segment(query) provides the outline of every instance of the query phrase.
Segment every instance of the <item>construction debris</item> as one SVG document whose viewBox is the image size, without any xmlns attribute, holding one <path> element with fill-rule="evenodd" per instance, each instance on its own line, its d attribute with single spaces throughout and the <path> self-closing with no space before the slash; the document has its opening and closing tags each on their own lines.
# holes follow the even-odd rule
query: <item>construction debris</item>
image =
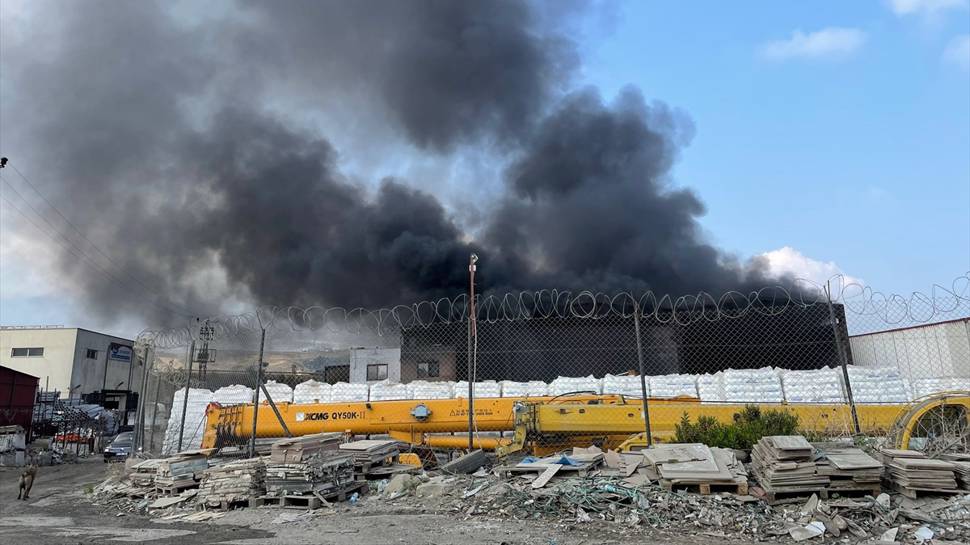
<svg viewBox="0 0 970 545">
<path fill-rule="evenodd" d="M 321 451 L 336 450 L 344 440 L 344 433 L 321 433 L 278 440 L 272 444 L 270 452 L 270 462 L 279 464 L 298 463 Z"/>
<path fill-rule="evenodd" d="M 883 464 L 860 449 L 852 447 L 822 447 L 819 452 L 819 457 L 816 461 L 816 471 L 818 475 L 829 477 L 830 482 L 827 488 L 827 492 L 867 492 L 876 497 L 880 492 L 880 485 L 884 468 Z"/>
<path fill-rule="evenodd" d="M 924 494 L 959 493 L 956 480 L 954 463 L 945 460 L 929 459 L 921 452 L 909 450 L 882 450 L 881 454 L 886 465 L 886 476 L 891 485 L 900 493 L 914 499 Z"/>
<path fill-rule="evenodd" d="M 320 499 L 329 499 L 344 492 L 355 483 L 355 475 L 353 455 L 337 450 L 322 450 L 303 458 L 301 462 L 293 463 L 268 463 L 266 470 L 266 499 L 297 496 L 314 496 Z"/>
<path fill-rule="evenodd" d="M 788 497 L 822 493 L 831 482 L 828 476 L 818 474 L 813 455 L 814 449 L 803 436 L 767 436 L 760 439 L 752 451 L 752 468 L 767 496 L 769 503 L 774 503 Z"/>
<path fill-rule="evenodd" d="M 156 489 L 170 494 L 178 492 L 186 488 L 197 486 L 204 472 L 208 467 L 208 456 L 216 449 L 206 449 L 181 452 L 173 456 L 159 460 L 154 481 Z"/>
<path fill-rule="evenodd" d="M 198 492 L 197 504 L 208 507 L 219 507 L 225 509 L 244 502 L 248 502 L 252 498 L 263 494 L 265 490 L 265 478 L 266 468 L 262 458 L 250 458 L 217 465 L 205 471 Z"/>
<path fill-rule="evenodd" d="M 643 451 L 643 455 L 649 463 L 654 474 L 658 475 L 662 486 L 668 490 L 687 487 L 702 494 L 710 494 L 713 489 L 723 489 L 745 496 L 748 492 L 747 472 L 730 449 L 710 448 L 702 444 L 669 444 L 656 446 Z"/>
</svg>

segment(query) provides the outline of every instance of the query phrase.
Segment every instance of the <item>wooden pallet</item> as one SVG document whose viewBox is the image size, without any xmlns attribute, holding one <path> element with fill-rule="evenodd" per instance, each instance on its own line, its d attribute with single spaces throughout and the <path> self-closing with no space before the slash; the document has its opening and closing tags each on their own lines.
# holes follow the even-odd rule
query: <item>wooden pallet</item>
<svg viewBox="0 0 970 545">
<path fill-rule="evenodd" d="M 199 487 L 200 483 L 197 481 L 192 481 L 194 482 L 182 483 L 170 486 L 155 486 L 155 491 L 158 495 L 167 496 L 172 496 L 181 494 L 182 491 Z"/>
<path fill-rule="evenodd" d="M 909 488 L 901 486 L 893 482 L 891 487 L 897 492 L 908 498 L 916 499 L 928 496 L 946 495 L 955 494 L 962 494 L 966 492 L 958 489 L 945 490 L 937 489 Z"/>
<path fill-rule="evenodd" d="M 790 500 L 800 498 L 808 498 L 813 494 L 817 495 L 820 499 L 828 499 L 828 491 L 823 488 L 796 488 L 774 489 L 763 486 L 760 487 L 765 491 L 767 503 L 770 505 L 775 505 L 781 503 L 786 503 Z"/>
<path fill-rule="evenodd" d="M 340 502 L 345 501 L 355 492 L 357 492 L 361 495 L 365 494 L 369 486 L 366 481 L 355 481 L 348 484 L 338 490 L 332 491 L 326 494 L 321 494 L 322 498 L 328 501 L 336 501 Z"/>
<path fill-rule="evenodd" d="M 206 502 L 202 504 L 197 505 L 197 510 L 208 510 L 227 511 L 232 509 L 261 507 L 265 503 L 262 497 L 247 498 L 249 499 L 227 501 L 225 500 L 215 503 Z"/>
<path fill-rule="evenodd" d="M 882 493 L 882 487 L 875 484 L 871 486 L 864 486 L 840 488 L 830 488 L 826 489 L 826 493 L 830 496 L 836 494 L 843 497 L 853 497 L 869 495 L 875 497 Z"/>
<path fill-rule="evenodd" d="M 263 496 L 259 498 L 263 501 L 263 505 L 270 506 L 276 506 L 284 508 L 299 509 L 316 509 L 321 507 L 323 503 L 320 499 L 313 495 L 285 495 L 281 496 Z"/>
<path fill-rule="evenodd" d="M 671 481 L 662 479 L 660 483 L 663 488 L 669 491 L 681 490 L 685 490 L 703 495 L 709 495 L 720 492 L 728 492 L 740 495 L 748 495 L 748 482 L 739 480 L 732 483 L 720 483 L 716 482 L 708 483 L 675 483 Z"/>
</svg>

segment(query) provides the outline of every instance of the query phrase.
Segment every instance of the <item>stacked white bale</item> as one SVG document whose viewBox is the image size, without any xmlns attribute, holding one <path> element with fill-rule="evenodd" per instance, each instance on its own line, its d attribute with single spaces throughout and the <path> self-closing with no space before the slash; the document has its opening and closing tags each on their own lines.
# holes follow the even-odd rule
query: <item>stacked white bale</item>
<svg viewBox="0 0 970 545">
<path fill-rule="evenodd" d="M 326 383 L 319 382 L 311 379 L 301 383 L 296 386 L 293 391 L 293 403 L 329 403 L 331 400 L 331 385 Z"/>
<path fill-rule="evenodd" d="M 701 400 L 705 402 L 722 402 L 726 401 L 726 397 L 722 372 L 718 372 L 714 374 L 705 374 L 697 376 L 697 384 L 698 394 Z"/>
<path fill-rule="evenodd" d="M 191 388 L 188 395 L 188 402 L 185 408 L 185 414 L 184 431 L 182 435 L 181 450 L 188 450 L 197 449 L 201 447 L 205 425 L 206 411 L 207 406 L 212 400 L 213 393 L 207 389 Z M 172 408 L 162 447 L 162 454 L 169 455 L 178 452 L 179 438 L 183 404 L 185 400 L 185 388 L 176 391 L 173 397 Z"/>
<path fill-rule="evenodd" d="M 243 385 L 236 384 L 217 389 L 212 395 L 212 402 L 217 403 L 223 406 L 243 404 L 248 404 L 253 402 L 254 389 Z"/>
<path fill-rule="evenodd" d="M 475 382 L 473 389 L 476 398 L 496 398 L 501 397 L 501 385 L 494 380 Z M 467 398 L 469 385 L 467 381 L 459 381 L 454 384 L 453 394 L 455 398 Z"/>
<path fill-rule="evenodd" d="M 531 397 L 546 396 L 548 391 L 548 385 L 542 381 L 517 382 L 513 381 L 500 381 L 502 397 Z"/>
<path fill-rule="evenodd" d="M 292 403 L 293 399 L 293 389 L 288 385 L 284 383 L 279 383 L 273 380 L 265 382 L 265 387 L 272 399 L 274 403 Z M 268 403 L 265 399 L 261 399 L 262 403 Z"/>
<path fill-rule="evenodd" d="M 930 378 L 914 379 L 912 382 L 912 396 L 917 399 L 949 390 L 950 380 L 947 378 L 941 378 Z M 855 381 L 852 381 L 853 393 L 855 393 Z"/>
<path fill-rule="evenodd" d="M 951 377 L 951 390 L 966 391 L 970 391 L 970 378 L 964 377 Z"/>
<path fill-rule="evenodd" d="M 664 398 L 669 398 L 682 396 L 697 397 L 698 395 L 695 375 L 686 374 L 667 374 L 669 375 L 649 376 L 649 391 L 651 397 Z"/>
<path fill-rule="evenodd" d="M 370 401 L 378 401 L 401 400 L 408 399 L 408 389 L 405 384 L 395 383 L 386 380 L 370 385 L 369 396 Z"/>
<path fill-rule="evenodd" d="M 331 402 L 343 402 L 368 401 L 369 397 L 369 388 L 367 384 L 356 384 L 337 382 L 331 389 Z"/>
<path fill-rule="evenodd" d="M 912 395 L 898 369 L 894 367 L 866 367 L 848 366 L 847 369 L 854 401 L 858 403 L 905 403 L 910 401 Z"/>
<path fill-rule="evenodd" d="M 781 378 L 786 401 L 792 403 L 841 403 L 845 401 L 843 393 L 840 369 L 826 367 L 818 370 L 781 370 Z"/>
<path fill-rule="evenodd" d="M 633 397 L 642 397 L 642 392 L 641 383 L 639 375 L 616 375 L 606 374 L 602 380 L 602 394 L 615 394 Z M 649 394 L 649 383 L 648 385 L 648 396 Z"/>
<path fill-rule="evenodd" d="M 775 370 L 769 367 L 757 369 L 728 369 L 723 372 L 723 378 L 726 402 L 749 402 L 753 403 L 760 402 L 770 403 L 783 401 L 783 395 L 780 378 Z"/>
<path fill-rule="evenodd" d="M 596 378 L 592 375 L 585 377 L 564 377 L 560 376 L 553 380 L 549 385 L 548 393 L 552 396 L 557 396 L 574 392 L 589 392 L 602 393 L 602 381 Z"/>
<path fill-rule="evenodd" d="M 453 397 L 454 382 L 439 382 L 417 381 L 413 381 L 407 384 L 407 391 L 408 399 L 414 399 L 418 400 L 427 399 L 448 399 Z"/>
</svg>

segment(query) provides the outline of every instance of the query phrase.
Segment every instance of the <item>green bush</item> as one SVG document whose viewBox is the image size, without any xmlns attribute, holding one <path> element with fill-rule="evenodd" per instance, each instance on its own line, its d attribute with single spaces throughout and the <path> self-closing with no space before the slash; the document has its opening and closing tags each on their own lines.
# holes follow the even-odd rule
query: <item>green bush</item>
<svg viewBox="0 0 970 545">
<path fill-rule="evenodd" d="M 762 411 L 760 407 L 748 404 L 741 412 L 733 414 L 733 424 L 724 424 L 710 416 L 700 416 L 695 424 L 691 422 L 689 415 L 685 412 L 680 421 L 676 426 L 676 441 L 686 443 L 702 443 L 708 446 L 748 450 L 764 436 L 777 435 L 790 435 L 796 432 L 798 424 L 798 416 L 784 411 L 766 410 Z"/>
</svg>

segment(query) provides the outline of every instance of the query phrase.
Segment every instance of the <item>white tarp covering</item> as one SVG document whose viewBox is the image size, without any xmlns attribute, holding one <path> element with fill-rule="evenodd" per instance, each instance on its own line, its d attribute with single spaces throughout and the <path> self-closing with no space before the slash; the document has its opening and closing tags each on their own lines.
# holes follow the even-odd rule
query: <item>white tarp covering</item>
<svg viewBox="0 0 970 545">
<path fill-rule="evenodd" d="M 545 382 L 541 381 L 518 382 L 512 381 L 500 381 L 502 397 L 534 397 L 547 395 L 548 391 L 548 386 Z"/>
<path fill-rule="evenodd" d="M 417 381 L 413 381 L 407 384 L 408 398 L 420 400 L 423 399 L 448 399 L 453 397 L 454 382 L 439 382 Z"/>
<path fill-rule="evenodd" d="M 293 391 L 293 403 L 299 403 L 303 404 L 312 403 L 327 403 L 331 401 L 331 385 L 311 379 L 301 383 L 296 386 Z"/>
<path fill-rule="evenodd" d="M 817 370 L 780 370 L 782 383 L 786 401 L 792 403 L 840 403 L 845 401 L 842 389 L 842 369 L 826 368 Z"/>
<path fill-rule="evenodd" d="M 866 367 L 848 366 L 847 368 L 854 402 L 859 403 L 907 403 L 911 398 L 911 394 L 898 369 L 891 367 Z"/>
<path fill-rule="evenodd" d="M 780 378 L 774 369 L 767 367 L 756 369 L 743 369 L 739 370 L 731 369 L 723 371 L 723 379 L 725 394 L 725 400 L 729 402 L 750 402 L 779 403 L 783 401 L 783 396 Z"/>
<path fill-rule="evenodd" d="M 483 381 L 474 383 L 474 396 L 484 398 L 494 398 L 501 397 L 501 387 L 496 381 Z M 468 389 L 469 385 L 467 381 L 457 381 L 454 387 L 454 398 L 464 398 L 468 397 Z"/>
<path fill-rule="evenodd" d="M 271 380 L 266 382 L 265 387 L 272 399 L 274 403 L 291 403 L 293 399 L 293 390 L 289 385 Z M 261 399 L 261 403 L 268 403 L 265 399 Z"/>
<path fill-rule="evenodd" d="M 602 393 L 602 381 L 596 378 L 592 375 L 585 377 L 565 377 L 559 376 L 550 383 L 548 391 L 549 395 L 556 396 L 574 392 L 589 392 Z"/>
<path fill-rule="evenodd" d="M 408 398 L 408 390 L 406 384 L 394 383 L 387 380 L 370 385 L 369 396 L 370 401 L 404 400 Z"/>
<path fill-rule="evenodd" d="M 252 403 L 254 396 L 254 390 L 244 385 L 235 384 L 217 389 L 212 395 L 212 402 L 218 403 L 222 406 Z"/>
<path fill-rule="evenodd" d="M 602 380 L 602 394 L 616 394 L 633 397 L 642 398 L 642 389 L 639 375 L 619 375 L 619 376 L 607 374 Z M 649 396 L 649 381 L 647 387 Z"/>
<path fill-rule="evenodd" d="M 669 375 L 649 376 L 649 389 L 651 397 L 656 397 L 660 398 L 684 396 L 694 397 L 698 397 L 696 379 L 693 375 L 683 374 L 667 374 Z"/>
<path fill-rule="evenodd" d="M 698 394 L 701 400 L 705 402 L 724 402 L 726 398 L 723 380 L 723 373 L 719 372 L 714 374 L 705 374 L 697 376 L 697 384 Z"/>
<path fill-rule="evenodd" d="M 367 384 L 354 384 L 339 382 L 334 384 L 331 390 L 331 402 L 338 402 L 368 401 L 369 397 L 369 388 Z"/>
<path fill-rule="evenodd" d="M 204 432 L 205 412 L 208 405 L 212 400 L 213 393 L 207 389 L 191 388 L 188 397 L 188 401 L 185 412 L 185 424 L 182 436 L 182 450 L 197 449 L 201 447 Z M 162 454 L 169 455 L 178 452 L 178 447 L 183 404 L 185 397 L 185 388 L 176 391 L 173 397 L 173 403 L 162 447 Z"/>
</svg>

